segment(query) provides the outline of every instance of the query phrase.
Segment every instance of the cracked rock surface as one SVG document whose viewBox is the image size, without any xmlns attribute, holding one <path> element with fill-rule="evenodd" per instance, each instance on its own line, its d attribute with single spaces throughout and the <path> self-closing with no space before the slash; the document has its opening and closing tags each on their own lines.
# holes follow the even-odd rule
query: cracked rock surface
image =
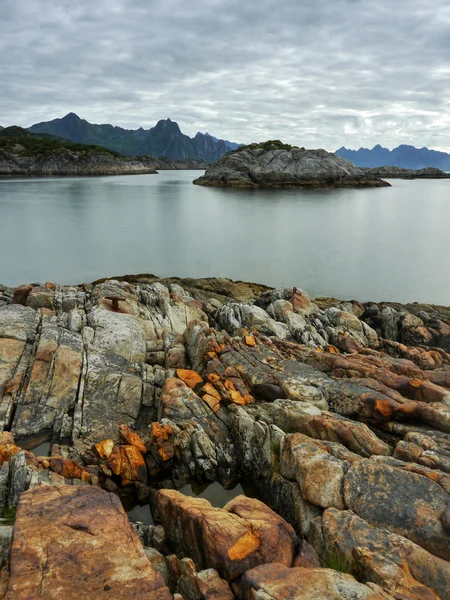
<svg viewBox="0 0 450 600">
<path fill-rule="evenodd" d="M 181 280 L 142 275 L 68 287 L 50 282 L 0 289 L 0 508 L 4 517 L 17 509 L 9 561 L 0 578 L 7 599 L 77 597 L 83 584 L 86 597 L 204 599 L 397 599 L 450 599 L 450 311 L 447 307 L 314 299 L 296 287 L 276 289 L 223 279 Z M 221 484 L 226 490 L 237 483 L 252 484 L 258 497 L 239 496 L 221 506 L 178 492 L 184 481 Z M 135 523 L 135 535 L 120 502 L 151 506 L 155 524 Z M 1 551 L 7 556 L 11 526 L 6 522 Z"/>
</svg>

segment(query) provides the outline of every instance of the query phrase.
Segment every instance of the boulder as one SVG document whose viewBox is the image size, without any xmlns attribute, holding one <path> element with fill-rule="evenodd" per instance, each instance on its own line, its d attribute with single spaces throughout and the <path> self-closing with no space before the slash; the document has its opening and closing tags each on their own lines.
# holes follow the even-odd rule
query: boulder
<svg viewBox="0 0 450 600">
<path fill-rule="evenodd" d="M 371 460 L 362 460 L 352 464 L 344 480 L 344 498 L 346 507 L 371 524 L 399 534 L 418 544 L 437 556 L 450 561 L 450 534 L 444 529 L 441 517 L 450 502 L 450 495 L 437 483 L 428 477 L 415 473 L 375 462 Z"/>
<path fill-rule="evenodd" d="M 22 495 L 16 517 L 10 561 L 10 575 L 6 600 L 28 600 L 79 599 L 81 595 L 87 598 L 128 600 L 137 597 L 150 600 L 170 600 L 171 596 L 160 575 L 156 573 L 147 559 L 135 533 L 117 497 L 95 487 L 60 487 L 44 486 L 26 492 Z"/>
<path fill-rule="evenodd" d="M 305 600 L 393 600 L 393 597 L 386 593 L 376 586 L 372 588 L 360 583 L 353 576 L 329 569 L 315 568 L 291 568 L 278 564 L 264 564 L 246 572 L 240 583 L 241 595 L 242 600 Z"/>
<path fill-rule="evenodd" d="M 222 509 L 212 507 L 210 503 L 204 499 L 187 497 L 175 490 L 160 490 L 157 494 L 157 505 L 160 519 L 171 546 L 178 553 L 190 556 L 194 561 L 198 569 L 213 568 L 223 577 L 229 581 L 233 581 L 254 566 L 268 562 L 279 562 L 288 566 L 292 564 L 295 553 L 296 538 L 293 528 L 267 506 L 257 500 L 239 496 Z"/>
</svg>

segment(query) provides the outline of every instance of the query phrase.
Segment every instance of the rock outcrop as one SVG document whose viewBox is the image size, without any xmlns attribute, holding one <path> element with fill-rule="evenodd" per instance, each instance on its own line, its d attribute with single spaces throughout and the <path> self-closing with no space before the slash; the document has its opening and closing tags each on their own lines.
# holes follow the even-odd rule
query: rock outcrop
<svg viewBox="0 0 450 600">
<path fill-rule="evenodd" d="M 11 552 L 9 581 L 5 600 L 45 600 L 89 598 L 126 600 L 138 597 L 147 600 L 170 600 L 171 595 L 162 578 L 152 567 L 137 539 L 118 498 L 112 494 L 94 487 L 60 487 L 45 486 L 24 492 L 20 501 L 15 524 Z"/>
<path fill-rule="evenodd" d="M 415 170 L 413 169 L 407 169 L 394 166 L 382 166 L 384 167 L 368 168 L 361 168 L 367 175 L 383 178 L 385 178 L 418 179 L 416 178 L 429 179 L 437 179 L 450 178 L 450 174 L 437 168 L 429 167 Z"/>
<path fill-rule="evenodd" d="M 125 598 L 135 584 L 135 567 L 145 556 L 149 566 L 139 570 L 139 582 L 148 585 L 148 598 L 187 600 L 246 598 L 299 598 L 446 600 L 450 583 L 450 309 L 440 306 L 312 299 L 299 288 L 274 289 L 221 279 L 181 280 L 141 275 L 73 287 L 49 283 L 0 288 L 0 513 L 8 520 L 19 505 L 9 561 L 0 578 L 0 584 L 9 577 L 8 599 L 52 597 L 46 588 L 55 580 L 69 599 L 78 577 L 95 568 L 86 553 L 89 545 L 101 540 L 98 552 L 108 545 L 110 555 L 97 561 L 92 596 L 103 598 L 99 582 L 112 587 L 111 560 L 117 576 L 132 581 L 110 597 Z M 188 497 L 181 492 L 186 480 L 229 487 L 251 483 L 255 498 L 240 496 L 216 506 L 204 499 Z M 140 541 L 131 535 L 119 498 L 125 506 L 145 505 L 155 521 L 134 524 Z M 80 553 L 78 569 L 66 567 L 65 536 Z M 6 558 L 11 537 L 11 524 L 0 527 L 0 551 Z M 126 573 L 114 561 L 130 551 L 134 558 Z M 39 578 L 45 591 L 33 591 Z M 105 523 L 95 530 L 100 513 Z"/>
<path fill-rule="evenodd" d="M 242 147 L 229 153 L 208 168 L 203 176 L 195 180 L 194 184 L 220 187 L 283 188 L 329 188 L 352 187 L 373 187 L 390 186 L 378 177 L 367 173 L 346 160 L 324 150 L 307 150 L 295 147 L 291 148 L 279 143 L 269 143 Z"/>
</svg>

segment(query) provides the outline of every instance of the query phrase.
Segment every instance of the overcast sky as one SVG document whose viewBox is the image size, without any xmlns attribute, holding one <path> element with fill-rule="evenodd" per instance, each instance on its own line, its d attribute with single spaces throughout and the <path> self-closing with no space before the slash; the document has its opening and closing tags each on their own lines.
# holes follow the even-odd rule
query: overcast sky
<svg viewBox="0 0 450 600">
<path fill-rule="evenodd" d="M 176 120 L 188 136 L 200 131 L 243 143 L 279 138 L 289 143 L 334 150 L 343 145 L 351 148 L 381 144 L 390 148 L 405 143 L 450 151 L 450 2 L 444 0 L 253 0 L 0 0 L 0 125 L 25 125 L 66 115 L 71 110 L 92 123 L 110 123 L 128 128 L 151 127 L 161 118 Z"/>
</svg>

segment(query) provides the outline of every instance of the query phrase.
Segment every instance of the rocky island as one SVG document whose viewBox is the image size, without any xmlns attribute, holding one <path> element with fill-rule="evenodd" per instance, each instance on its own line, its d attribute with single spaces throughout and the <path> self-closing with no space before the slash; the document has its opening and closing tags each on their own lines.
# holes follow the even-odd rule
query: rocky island
<svg viewBox="0 0 450 600">
<path fill-rule="evenodd" d="M 195 180 L 194 184 L 200 185 L 222 187 L 267 188 L 306 188 L 378 187 L 391 185 L 376 175 L 368 173 L 344 159 L 324 150 L 307 150 L 303 148 L 293 147 L 276 140 L 242 147 L 228 153 L 208 168 L 203 176 Z"/>
<path fill-rule="evenodd" d="M 116 152 L 98 146 L 74 143 L 54 136 L 42 134 L 34 134 L 19 127 L 9 127 L 0 131 L 0 176 L 75 176 L 157 174 L 157 169 L 205 169 L 206 163 L 194 160 L 172 161 L 164 158 L 158 159 L 143 156 L 135 157 L 126 157 Z"/>
<path fill-rule="evenodd" d="M 409 169 L 392 166 L 382 166 L 384 167 L 368 168 L 360 168 L 370 176 L 390 178 L 411 179 L 439 179 L 450 178 L 450 174 L 437 168 L 430 167 L 419 169 Z"/>
<path fill-rule="evenodd" d="M 229 600 L 426 600 L 449 599 L 450 582 L 450 309 L 433 305 L 362 302 L 310 297 L 297 287 L 277 289 L 224 279 L 162 279 L 144 274 L 72 286 L 44 283 L 0 288 L 0 505 L 3 521 L 0 530 L 0 596 L 9 600 L 64 599 Z M 205 491 L 209 484 L 224 492 L 206 499 L 183 493 L 187 481 Z M 131 515 L 141 505 L 154 517 L 143 522 Z M 245 494 L 230 491 L 237 483 Z"/>
</svg>

